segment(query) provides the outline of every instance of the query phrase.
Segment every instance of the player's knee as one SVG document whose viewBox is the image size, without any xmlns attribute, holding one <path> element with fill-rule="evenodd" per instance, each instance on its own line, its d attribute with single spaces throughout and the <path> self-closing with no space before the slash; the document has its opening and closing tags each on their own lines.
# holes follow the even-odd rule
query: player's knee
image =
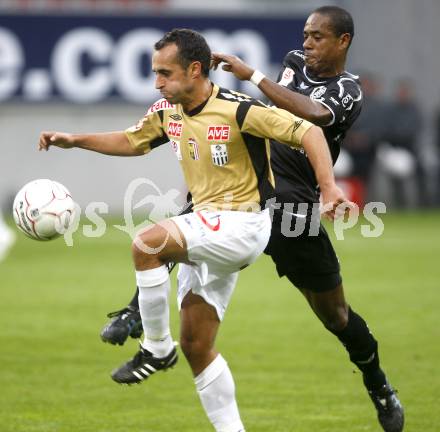
<svg viewBox="0 0 440 432">
<path fill-rule="evenodd" d="M 182 335 L 180 339 L 180 345 L 183 352 L 185 356 L 190 363 L 193 361 L 200 359 L 207 355 L 209 351 L 209 349 L 203 341 L 199 339 L 193 337 L 189 337 Z"/>
<path fill-rule="evenodd" d="M 341 305 L 337 307 L 325 314 L 320 316 L 321 320 L 326 328 L 330 331 L 334 332 L 338 332 L 343 330 L 347 326 L 348 322 L 348 305 Z"/>
<path fill-rule="evenodd" d="M 157 252 L 158 252 L 157 248 L 150 246 L 148 240 L 148 236 L 142 235 L 136 235 L 132 243 L 132 255 L 135 266 L 139 265 L 143 265 L 149 262 L 158 261 L 159 257 Z"/>
</svg>

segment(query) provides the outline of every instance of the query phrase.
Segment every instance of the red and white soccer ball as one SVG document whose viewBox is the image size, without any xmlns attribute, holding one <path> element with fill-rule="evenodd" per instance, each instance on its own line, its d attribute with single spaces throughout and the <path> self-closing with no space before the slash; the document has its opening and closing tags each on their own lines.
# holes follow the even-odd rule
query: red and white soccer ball
<svg viewBox="0 0 440 432">
<path fill-rule="evenodd" d="M 47 179 L 38 179 L 28 183 L 20 189 L 15 198 L 13 205 L 13 216 L 17 227 L 29 237 L 36 240 L 45 241 L 58 237 L 66 232 L 74 218 L 75 204 L 71 197 L 70 193 L 61 183 Z"/>
</svg>

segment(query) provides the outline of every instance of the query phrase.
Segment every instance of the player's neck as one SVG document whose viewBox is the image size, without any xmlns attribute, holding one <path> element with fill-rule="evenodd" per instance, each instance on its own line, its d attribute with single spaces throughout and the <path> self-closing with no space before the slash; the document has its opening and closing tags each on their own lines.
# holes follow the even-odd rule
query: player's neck
<svg viewBox="0 0 440 432">
<path fill-rule="evenodd" d="M 213 90 L 213 85 L 210 80 L 206 78 L 201 82 L 199 86 L 196 87 L 192 95 L 191 99 L 184 103 L 181 103 L 184 112 L 189 113 L 207 101 L 211 95 Z"/>
<path fill-rule="evenodd" d="M 337 76 L 341 74 L 345 71 L 345 59 L 341 59 L 341 61 L 335 63 L 330 65 L 326 68 L 320 71 L 317 71 L 317 73 L 316 77 L 319 78 L 329 78 Z"/>
</svg>

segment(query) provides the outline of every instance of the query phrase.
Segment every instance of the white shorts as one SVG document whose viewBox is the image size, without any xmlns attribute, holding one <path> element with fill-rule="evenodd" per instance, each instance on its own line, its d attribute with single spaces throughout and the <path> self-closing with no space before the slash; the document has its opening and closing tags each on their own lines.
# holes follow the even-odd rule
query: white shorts
<svg viewBox="0 0 440 432">
<path fill-rule="evenodd" d="M 233 211 L 204 211 L 192 213 L 171 218 L 179 228 L 184 236 L 186 241 L 189 259 L 193 265 L 180 264 L 178 275 L 178 304 L 180 308 L 183 299 L 190 290 L 194 293 L 201 296 L 206 302 L 216 308 L 218 318 L 222 320 L 236 284 L 239 271 L 253 262 L 262 253 L 268 242 L 271 230 L 271 221 L 268 209 L 258 213 Z"/>
</svg>

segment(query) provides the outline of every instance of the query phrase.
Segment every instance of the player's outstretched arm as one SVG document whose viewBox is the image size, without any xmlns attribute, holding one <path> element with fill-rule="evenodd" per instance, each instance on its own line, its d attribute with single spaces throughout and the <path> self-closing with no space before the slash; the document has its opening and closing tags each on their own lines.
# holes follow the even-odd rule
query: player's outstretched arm
<svg viewBox="0 0 440 432">
<path fill-rule="evenodd" d="M 136 156 L 144 154 L 143 151 L 134 148 L 130 143 L 124 131 L 94 134 L 74 134 L 50 131 L 40 133 L 39 146 L 39 150 L 48 150 L 52 146 L 66 149 L 75 148 L 80 148 L 97 152 L 104 154 L 118 156 Z"/>
<path fill-rule="evenodd" d="M 221 69 L 233 73 L 238 80 L 252 80 L 266 96 L 278 107 L 288 111 L 319 126 L 327 126 L 332 119 L 332 113 L 323 105 L 311 99 L 307 96 L 292 91 L 272 81 L 257 71 L 260 74 L 256 82 L 253 77 L 256 71 L 236 56 L 219 53 L 212 53 L 212 66 L 215 70 L 221 62 L 223 64 Z"/>
<path fill-rule="evenodd" d="M 321 128 L 313 126 L 306 131 L 301 140 L 301 144 L 307 154 L 309 160 L 314 170 L 316 178 L 321 190 L 322 206 L 323 215 L 332 220 L 343 215 L 345 210 L 350 208 L 354 205 L 348 199 L 340 188 L 336 184 L 333 171 L 333 166 L 331 156 L 327 142 Z"/>
</svg>

